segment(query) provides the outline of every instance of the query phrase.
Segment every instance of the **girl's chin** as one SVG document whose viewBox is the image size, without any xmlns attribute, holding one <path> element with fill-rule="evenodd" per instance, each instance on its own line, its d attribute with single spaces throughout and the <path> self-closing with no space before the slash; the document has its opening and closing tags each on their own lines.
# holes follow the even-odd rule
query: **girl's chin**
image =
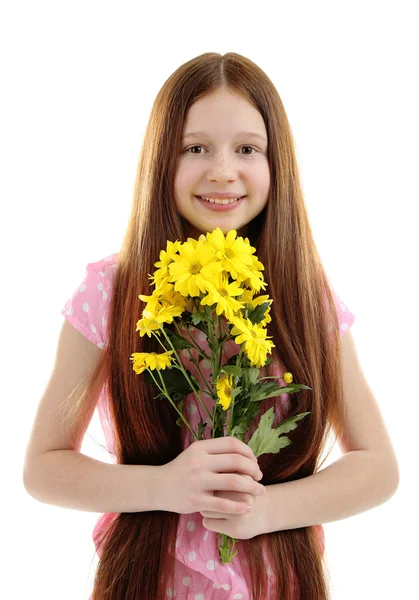
<svg viewBox="0 0 419 600">
<path fill-rule="evenodd" d="M 238 236 L 242 236 L 246 235 L 247 225 L 243 225 L 239 223 L 210 223 L 206 224 L 193 225 L 188 228 L 188 236 L 197 239 L 202 234 L 206 235 L 206 234 L 211 232 L 218 228 L 226 235 L 229 231 L 233 230 L 237 231 Z"/>
</svg>

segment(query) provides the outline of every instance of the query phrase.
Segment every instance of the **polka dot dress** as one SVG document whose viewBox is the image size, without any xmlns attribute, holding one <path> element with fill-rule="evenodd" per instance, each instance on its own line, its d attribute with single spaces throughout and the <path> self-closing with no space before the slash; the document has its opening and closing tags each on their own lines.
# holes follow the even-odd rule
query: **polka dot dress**
<svg viewBox="0 0 419 600">
<path fill-rule="evenodd" d="M 180 516 L 175 550 L 176 566 L 175 586 L 166 590 L 167 598 L 176 598 L 180 600 L 249 600 L 250 596 L 243 570 L 249 568 L 245 561 L 241 562 L 237 555 L 228 566 L 220 562 L 216 532 L 208 531 L 202 524 L 202 517 L 199 512 Z M 102 349 L 107 345 L 106 327 L 112 288 L 112 281 L 117 264 L 118 254 L 113 254 L 101 260 L 87 265 L 85 277 L 61 310 L 61 314 L 88 339 Z M 112 462 L 117 462 L 113 450 L 113 436 L 108 409 L 106 390 L 102 390 L 97 406 L 99 416 Z M 200 419 L 208 423 L 208 413 L 193 393 L 185 398 L 185 410 L 192 427 L 197 431 Z M 203 389 L 212 383 L 212 375 L 209 361 L 205 359 L 200 364 L 200 373 L 190 359 L 187 351 L 182 351 L 181 360 L 197 379 Z M 342 337 L 349 329 L 355 318 L 332 288 Z M 117 513 L 105 513 L 99 519 L 93 531 L 93 537 L 99 558 L 102 551 L 99 542 L 99 537 L 112 521 Z M 286 418 L 290 398 L 285 394 L 277 398 L 276 423 Z M 205 333 L 194 329 L 193 336 L 197 346 L 209 353 Z M 225 345 L 223 358 L 227 360 L 238 351 L 238 347 L 233 340 Z M 184 426 L 182 430 L 183 449 L 187 448 L 193 440 L 189 430 Z M 261 418 L 259 414 L 247 433 L 245 441 L 249 440 Z M 274 405 L 274 398 L 263 400 L 261 414 Z M 212 399 L 204 393 L 202 399 L 209 411 L 213 411 Z M 321 544 L 324 550 L 324 529 L 320 524 L 317 528 Z M 275 577 L 270 566 L 265 560 L 265 567 L 269 578 Z M 287 370 L 280 362 L 276 367 L 278 376 Z M 211 438 L 208 426 L 203 434 L 205 439 Z M 194 359 L 199 355 L 196 349 L 191 352 Z"/>
</svg>

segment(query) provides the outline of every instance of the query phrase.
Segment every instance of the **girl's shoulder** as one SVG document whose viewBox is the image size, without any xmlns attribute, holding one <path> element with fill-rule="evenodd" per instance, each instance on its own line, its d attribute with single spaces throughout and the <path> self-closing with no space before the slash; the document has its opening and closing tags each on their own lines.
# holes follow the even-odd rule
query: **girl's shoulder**
<svg viewBox="0 0 419 600">
<path fill-rule="evenodd" d="M 87 338 L 101 349 L 105 347 L 107 341 L 106 328 L 113 279 L 117 265 L 118 253 L 114 253 L 94 262 L 90 262 L 86 266 L 84 276 L 65 303 L 61 311 L 62 315 Z"/>
<path fill-rule="evenodd" d="M 331 288 L 334 301 L 338 319 L 340 335 L 342 337 L 350 328 L 355 320 L 355 316 L 343 301 L 337 294 L 332 285 Z"/>
</svg>

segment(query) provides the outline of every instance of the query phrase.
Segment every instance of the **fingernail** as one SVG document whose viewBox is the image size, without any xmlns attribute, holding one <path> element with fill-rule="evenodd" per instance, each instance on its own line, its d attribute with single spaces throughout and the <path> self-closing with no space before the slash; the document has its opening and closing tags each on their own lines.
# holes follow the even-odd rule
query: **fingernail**
<svg viewBox="0 0 419 600">
<path fill-rule="evenodd" d="M 253 507 L 252 505 L 247 505 L 246 507 L 246 511 L 248 512 L 252 511 Z"/>
</svg>

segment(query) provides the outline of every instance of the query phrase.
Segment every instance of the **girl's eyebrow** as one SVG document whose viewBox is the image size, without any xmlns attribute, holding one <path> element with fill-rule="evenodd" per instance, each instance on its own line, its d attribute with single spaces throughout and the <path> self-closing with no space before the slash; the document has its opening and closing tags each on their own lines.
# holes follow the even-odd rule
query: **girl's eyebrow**
<svg viewBox="0 0 419 600">
<path fill-rule="evenodd" d="M 258 138 L 263 141 L 267 142 L 267 141 L 266 137 L 257 133 L 253 132 L 244 131 L 236 134 L 236 137 L 249 137 Z M 183 137 L 184 139 L 188 138 L 199 137 L 210 137 L 208 136 L 210 135 L 205 132 L 201 131 L 195 131 L 197 132 L 192 132 L 184 134 Z"/>
</svg>

